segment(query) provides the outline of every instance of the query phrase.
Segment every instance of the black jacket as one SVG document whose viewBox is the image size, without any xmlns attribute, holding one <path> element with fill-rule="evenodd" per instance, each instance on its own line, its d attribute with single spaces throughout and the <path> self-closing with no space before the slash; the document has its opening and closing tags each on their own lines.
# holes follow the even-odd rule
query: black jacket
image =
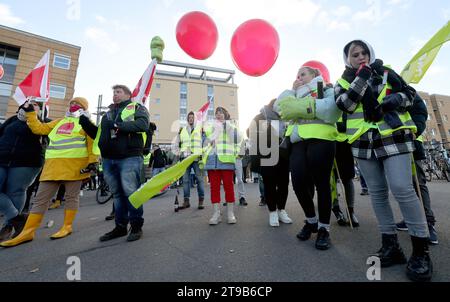
<svg viewBox="0 0 450 302">
<path fill-rule="evenodd" d="M 32 132 L 26 123 L 19 120 L 17 116 L 13 116 L 0 126 L 0 166 L 13 167 L 42 167 L 44 162 L 44 157 L 45 150 L 41 143 L 41 137 L 32 133 Z"/>
<path fill-rule="evenodd" d="M 150 160 L 149 167 L 158 168 L 164 168 L 168 163 L 168 161 L 166 153 L 160 149 L 156 149 L 153 153 Z"/>
<path fill-rule="evenodd" d="M 261 139 L 265 137 L 265 142 L 261 142 L 265 148 L 271 149 L 272 145 L 272 136 L 277 137 L 279 142 L 273 142 L 279 144 L 279 154 L 281 158 L 288 159 L 290 150 L 290 143 L 289 138 L 284 137 L 284 133 L 279 132 L 275 133 L 272 132 L 277 130 L 272 127 L 271 126 L 270 122 L 280 120 L 278 114 L 269 106 L 264 106 L 260 114 L 254 117 L 251 126 L 247 131 L 247 136 L 249 137 L 251 146 L 250 151 L 250 157 L 251 169 L 253 172 L 260 173 L 260 162 L 261 158 L 271 158 L 271 153 L 263 155 L 259 148 Z M 259 123 L 263 121 L 267 121 L 267 123 Z M 259 127 L 263 125 L 267 127 Z"/>
<path fill-rule="evenodd" d="M 99 141 L 99 147 L 101 152 L 102 158 L 109 159 L 121 159 L 138 156 L 143 156 L 144 148 L 144 142 L 140 132 L 147 132 L 150 124 L 149 119 L 149 114 L 147 110 L 144 106 L 138 106 L 135 115 L 134 121 L 124 122 L 121 118 L 121 114 L 126 107 L 131 104 L 130 100 L 116 105 L 114 104 L 109 107 L 110 109 L 103 117 L 100 125 L 101 127 L 101 135 Z M 97 134 L 98 127 L 93 124 L 87 117 L 83 116 L 80 119 L 80 124 L 84 130 L 94 140 Z M 114 139 L 112 136 L 111 131 L 114 127 L 114 122 L 119 127 Z"/>
<path fill-rule="evenodd" d="M 413 106 L 409 110 L 410 115 L 417 127 L 417 137 L 421 135 L 425 131 L 426 127 L 426 123 L 428 118 L 428 113 L 426 105 L 422 98 L 417 94 L 416 95 L 413 102 Z M 415 140 L 414 142 L 416 150 L 413 155 L 415 160 L 422 160 L 426 159 L 425 151 L 421 142 Z"/>
</svg>

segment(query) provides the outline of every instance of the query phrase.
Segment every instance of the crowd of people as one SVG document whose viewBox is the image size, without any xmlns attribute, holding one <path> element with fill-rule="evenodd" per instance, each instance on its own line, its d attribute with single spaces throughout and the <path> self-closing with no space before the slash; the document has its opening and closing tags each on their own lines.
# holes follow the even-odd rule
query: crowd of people
<svg viewBox="0 0 450 302">
<path fill-rule="evenodd" d="M 98 126 L 91 122 L 86 99 L 78 97 L 70 101 L 66 116 L 52 121 L 42 118 L 39 104 L 31 100 L 20 106 L 16 115 L 0 126 L 0 210 L 6 221 L 0 233 L 2 247 L 12 247 L 33 240 L 51 200 L 63 185 L 65 216 L 63 227 L 50 238 L 59 239 L 69 236 L 78 210 L 80 187 L 97 168 L 101 157 L 103 176 L 113 194 L 114 204 L 113 209 L 114 229 L 99 238 L 102 242 L 126 236 L 128 241 L 139 240 L 143 235 L 144 208 L 133 208 L 128 198 L 150 177 L 142 167 L 151 168 L 153 176 L 163 171 L 169 165 L 193 155 L 199 155 L 183 176 L 183 203 L 179 209 L 191 208 L 191 190 L 196 183 L 199 210 L 205 209 L 205 184 L 209 182 L 212 214 L 209 224 L 213 226 L 222 222 L 222 209 L 226 207 L 227 224 L 237 224 L 234 208 L 237 200 L 241 206 L 248 206 L 245 189 L 248 166 L 259 177 L 262 207 L 267 205 L 269 226 L 293 223 L 286 210 L 290 181 L 305 218 L 305 224 L 296 237 L 304 243 L 316 233 L 315 246 L 319 251 L 331 248 L 330 223 L 332 212 L 340 225 L 358 227 L 362 222 L 357 219 L 354 180 L 357 170 L 363 189 L 360 195 L 370 195 L 381 238 L 381 249 L 375 253 L 383 267 L 407 263 L 407 275 L 413 281 L 431 280 L 433 268 L 428 244 L 438 244 L 434 217 L 421 161 L 425 158 L 420 134 L 424 131 L 427 117 L 426 106 L 412 87 L 406 84 L 401 77 L 378 58 L 370 44 L 359 39 L 346 44 L 343 50 L 345 69 L 341 77 L 334 86 L 326 80 L 318 69 L 308 64 L 302 65 L 292 86 L 262 108 L 246 132 L 249 139 L 236 126 L 226 108 L 217 106 L 213 122 L 196 122 L 193 111 L 188 114 L 186 127 L 182 127 L 177 135 L 176 152 L 169 157 L 157 144 L 150 150 L 155 125 L 150 123 L 148 110 L 142 105 L 131 101 L 131 90 L 123 85 L 113 86 L 113 103 Z M 414 252 L 408 261 L 397 239 L 397 230 L 408 230 Z M 24 214 L 27 191 L 39 174 L 40 185 L 28 215 Z M 389 191 L 394 195 L 403 216 L 403 221 L 395 223 L 389 199 Z M 343 185 L 347 214 L 343 215 L 336 193 L 338 181 Z M 225 194 L 225 202 L 222 208 L 221 186 Z M 313 203 L 317 193 L 317 210 Z M 235 182 L 239 193 L 236 199 Z"/>
</svg>

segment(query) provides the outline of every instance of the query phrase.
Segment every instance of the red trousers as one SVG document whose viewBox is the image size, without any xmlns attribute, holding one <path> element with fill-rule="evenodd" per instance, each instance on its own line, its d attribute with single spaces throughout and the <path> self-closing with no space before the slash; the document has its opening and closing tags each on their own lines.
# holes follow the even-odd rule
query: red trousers
<svg viewBox="0 0 450 302">
<path fill-rule="evenodd" d="M 234 170 L 209 170 L 208 173 L 209 180 L 210 182 L 211 200 L 213 204 L 221 203 L 221 199 L 220 188 L 222 182 L 224 187 L 225 193 L 225 199 L 227 203 L 235 203 L 234 183 L 233 185 Z"/>
</svg>

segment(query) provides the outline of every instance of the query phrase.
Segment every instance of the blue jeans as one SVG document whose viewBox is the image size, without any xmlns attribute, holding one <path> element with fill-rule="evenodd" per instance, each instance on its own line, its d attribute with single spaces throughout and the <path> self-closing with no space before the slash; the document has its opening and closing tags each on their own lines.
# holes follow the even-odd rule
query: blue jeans
<svg viewBox="0 0 450 302">
<path fill-rule="evenodd" d="M 380 232 L 383 234 L 396 234 L 396 225 L 391 207 L 389 201 L 389 188 L 397 201 L 408 228 L 409 234 L 416 237 L 424 238 L 429 237 L 429 233 L 423 207 L 418 198 L 414 189 L 412 181 L 411 154 L 408 153 L 389 157 L 384 159 L 377 159 L 373 157 L 369 160 L 357 159 L 361 171 L 366 181 L 371 198 L 374 211 L 378 221 Z"/>
<path fill-rule="evenodd" d="M 143 157 L 131 157 L 129 158 L 114 160 L 104 159 L 103 164 L 103 171 L 105 180 L 108 184 L 113 195 L 115 212 L 115 222 L 117 226 L 126 227 L 130 221 L 131 226 L 141 227 L 144 223 L 143 214 L 143 207 L 136 209 L 130 204 L 128 197 L 139 189 L 142 183 L 142 179 Z"/>
<path fill-rule="evenodd" d="M 26 198 L 26 190 L 33 182 L 41 169 L 40 167 L 15 167 L 9 168 L 0 166 L 0 212 L 4 214 L 7 222 L 22 212 Z"/>
<path fill-rule="evenodd" d="M 152 177 L 154 177 L 159 174 L 165 171 L 166 170 L 163 166 L 163 168 L 153 168 L 152 171 Z"/>
<path fill-rule="evenodd" d="M 184 198 L 190 198 L 190 191 L 191 187 L 190 178 L 191 173 L 190 175 L 191 168 L 193 168 L 198 182 L 197 187 L 198 195 L 199 199 L 204 199 L 204 180 L 203 173 L 199 166 L 199 162 L 194 162 L 186 171 L 183 177 L 183 182 Z"/>
</svg>

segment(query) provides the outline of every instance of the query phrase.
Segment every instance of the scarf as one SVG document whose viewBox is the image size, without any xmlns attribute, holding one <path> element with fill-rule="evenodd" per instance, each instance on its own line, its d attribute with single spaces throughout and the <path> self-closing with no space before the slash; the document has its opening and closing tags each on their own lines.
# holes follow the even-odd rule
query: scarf
<svg viewBox="0 0 450 302">
<path fill-rule="evenodd" d="M 361 102 L 363 106 L 365 122 L 378 122 L 383 118 L 383 114 L 379 105 L 378 99 L 378 94 L 372 90 L 372 88 L 382 84 L 385 71 L 388 71 L 388 82 L 392 87 L 391 93 L 395 93 L 402 92 L 412 96 L 416 93 L 413 88 L 407 85 L 401 77 L 391 69 L 384 66 L 382 60 L 377 59 L 370 66 L 373 72 L 370 81 L 371 85 L 368 86 L 362 98 Z M 352 83 L 356 77 L 357 69 L 347 66 L 342 76 L 347 82 Z"/>
</svg>

